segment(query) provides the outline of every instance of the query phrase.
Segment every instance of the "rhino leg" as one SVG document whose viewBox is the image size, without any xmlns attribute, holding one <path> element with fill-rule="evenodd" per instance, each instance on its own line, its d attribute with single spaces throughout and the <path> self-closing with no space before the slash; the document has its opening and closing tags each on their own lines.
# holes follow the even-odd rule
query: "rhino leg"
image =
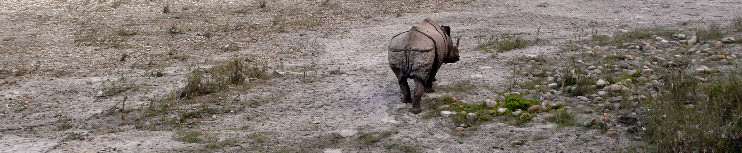
<svg viewBox="0 0 742 153">
<path fill-rule="evenodd" d="M 401 76 L 401 70 L 398 68 L 392 67 L 392 71 L 396 74 L 395 75 L 398 79 L 398 84 L 399 84 L 402 95 L 401 99 L 402 103 L 409 103 L 412 101 L 410 93 L 410 88 L 407 82 L 407 78 Z"/>
<path fill-rule="evenodd" d="M 410 93 L 410 88 L 407 82 L 407 79 L 405 78 L 400 78 L 398 82 L 401 90 L 402 96 L 402 103 L 410 103 L 412 100 Z"/>
<path fill-rule="evenodd" d="M 410 111 L 411 113 L 416 114 L 420 113 L 422 111 L 421 108 L 421 98 L 425 92 L 426 85 L 424 84 L 425 82 L 421 79 L 417 78 L 416 80 L 415 78 L 416 84 L 415 82 L 416 86 L 414 98 L 412 102 L 412 108 Z"/>
<path fill-rule="evenodd" d="M 425 83 L 425 92 L 430 93 L 435 92 L 434 88 L 433 90 L 433 85 L 436 80 L 435 76 L 436 76 L 438 70 L 440 69 L 441 65 L 442 64 L 434 64 L 428 77 Z"/>
</svg>

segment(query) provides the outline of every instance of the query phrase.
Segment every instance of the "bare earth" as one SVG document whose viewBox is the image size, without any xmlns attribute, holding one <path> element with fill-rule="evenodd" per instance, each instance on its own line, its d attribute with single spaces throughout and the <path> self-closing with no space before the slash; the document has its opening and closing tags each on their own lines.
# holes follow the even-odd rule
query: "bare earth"
<svg viewBox="0 0 742 153">
<path fill-rule="evenodd" d="M 423 99 L 430 100 L 445 95 L 451 95 L 468 102 L 478 102 L 493 98 L 504 89 L 511 70 L 505 62 L 521 55 L 539 55 L 554 56 L 560 45 L 590 32 L 605 33 L 640 27 L 671 26 L 689 22 L 724 22 L 742 13 L 742 2 L 735 0 L 654 0 L 628 1 L 602 0 L 455 0 L 451 1 L 435 0 L 385 2 L 332 0 L 328 1 L 269 1 L 263 9 L 257 1 L 235 1 L 65 0 L 0 0 L 0 116 L 0 152 L 406 152 L 411 150 L 433 152 L 617 152 L 638 141 L 626 134 L 606 135 L 596 130 L 577 127 L 559 128 L 539 117 L 524 126 L 515 126 L 495 121 L 482 125 L 475 130 L 457 132 L 451 122 L 442 117 L 425 118 L 408 112 L 410 106 L 400 103 L 398 86 L 387 64 L 386 45 L 388 39 L 424 18 L 432 18 L 452 27 L 454 37 L 463 37 L 461 62 L 444 65 L 439 74 L 436 93 L 429 94 Z M 196 68 L 206 68 L 236 58 L 246 58 L 265 63 L 278 75 L 247 90 L 231 92 L 218 100 L 239 103 L 262 102 L 259 106 L 239 109 L 202 118 L 199 123 L 176 129 L 149 130 L 137 128 L 126 120 L 100 115 L 121 108 L 121 102 L 126 97 L 126 109 L 140 109 L 182 87 L 187 74 Z M 530 47 L 493 56 L 478 50 L 476 46 L 485 39 L 502 34 L 516 34 L 531 39 L 538 38 L 546 41 Z M 187 143 L 175 139 L 175 133 L 182 130 L 201 131 L 221 141 L 230 139 L 234 142 L 216 149 L 207 149 L 207 143 Z M 101 94 L 108 81 L 122 79 L 133 88 L 114 95 Z M 392 133 L 376 142 L 363 144 L 362 136 L 369 133 Z M 444 90 L 462 82 L 475 85 L 469 92 L 458 92 Z M 162 72 L 162 77 L 153 77 L 152 72 Z M 162 13 L 166 5 L 169 12 Z"/>
</svg>

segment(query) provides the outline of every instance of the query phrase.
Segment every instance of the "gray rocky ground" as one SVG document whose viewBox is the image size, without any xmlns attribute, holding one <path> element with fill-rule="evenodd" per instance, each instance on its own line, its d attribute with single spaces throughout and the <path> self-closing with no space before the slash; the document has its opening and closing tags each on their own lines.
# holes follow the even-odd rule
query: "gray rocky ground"
<svg viewBox="0 0 742 153">
<path fill-rule="evenodd" d="M 409 106 L 400 103 L 398 86 L 387 64 L 385 45 L 391 36 L 428 17 L 453 27 L 453 35 L 462 37 L 462 61 L 445 65 L 438 76 L 437 91 L 424 99 L 431 102 L 443 96 L 452 96 L 464 102 L 478 102 L 496 98 L 505 91 L 513 71 L 510 62 L 525 56 L 562 57 L 560 51 L 563 45 L 594 33 L 609 34 L 625 29 L 648 27 L 679 27 L 689 24 L 729 22 L 742 12 L 742 2 L 734 0 L 645 0 L 641 1 L 567 0 L 520 1 L 515 0 L 391 1 L 268 1 L 263 7 L 261 1 L 195 1 L 105 0 L 94 1 L 8 0 L 0 3 L 0 56 L 0 152 L 413 152 L 619 152 L 640 141 L 620 128 L 612 134 L 584 127 L 558 127 L 540 115 L 524 125 L 512 125 L 498 119 L 460 132 L 448 117 L 429 117 L 408 113 Z M 201 116 L 176 127 L 143 128 L 138 124 L 151 122 L 141 111 L 182 88 L 191 70 L 222 64 L 233 59 L 242 59 L 265 66 L 273 76 L 267 80 L 251 80 L 247 89 L 231 89 L 207 98 L 225 111 Z M 495 55 L 480 51 L 477 45 L 504 34 L 513 34 L 540 42 L 529 47 Z M 588 121 L 601 111 L 578 114 L 578 122 Z M 581 111 L 579 101 L 565 100 L 565 104 Z M 179 104 L 182 111 L 197 109 L 199 105 Z M 183 133 L 197 133 L 196 141 L 189 141 Z M 166 114 L 154 117 L 164 119 L 178 117 Z"/>
</svg>

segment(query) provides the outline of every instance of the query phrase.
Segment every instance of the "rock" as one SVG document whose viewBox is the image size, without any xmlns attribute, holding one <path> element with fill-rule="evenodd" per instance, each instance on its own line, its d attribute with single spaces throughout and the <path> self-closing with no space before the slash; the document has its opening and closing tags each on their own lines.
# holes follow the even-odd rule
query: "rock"
<svg viewBox="0 0 742 153">
<path fill-rule="evenodd" d="M 515 116 L 519 116 L 522 112 L 522 110 L 518 109 L 516 111 L 512 112 L 512 115 Z"/>
<path fill-rule="evenodd" d="M 547 85 L 549 86 L 548 87 L 553 89 L 558 88 L 558 84 L 556 83 L 551 83 Z"/>
<path fill-rule="evenodd" d="M 485 103 L 487 107 L 496 107 L 497 105 L 497 101 L 491 99 L 487 99 L 486 98 Z"/>
<path fill-rule="evenodd" d="M 549 6 L 549 3 L 545 2 L 541 3 L 540 3 L 535 6 L 538 7 L 544 7 L 544 8 Z"/>
<path fill-rule="evenodd" d="M 616 120 L 620 123 L 627 125 L 635 125 L 638 121 L 638 119 L 637 118 L 625 115 L 621 116 Z"/>
<path fill-rule="evenodd" d="M 596 93 L 600 96 L 604 96 L 608 94 L 607 93 L 606 91 L 601 91 L 603 90 L 599 91 Z"/>
<path fill-rule="evenodd" d="M 507 108 L 498 108 L 497 111 L 497 113 L 501 114 L 506 112 L 507 110 Z"/>
<path fill-rule="evenodd" d="M 698 73 L 707 73 L 711 71 L 712 70 L 708 67 L 704 65 L 699 65 L 701 66 L 696 67 L 695 71 Z"/>
<path fill-rule="evenodd" d="M 693 45 L 696 44 L 698 39 L 697 38 L 696 36 L 692 36 L 687 40 L 687 44 L 689 45 Z"/>
<path fill-rule="evenodd" d="M 590 99 L 584 96 L 577 96 L 576 98 L 580 100 L 581 101 L 586 102 L 590 101 L 588 100 Z"/>
<path fill-rule="evenodd" d="M 712 46 L 715 48 L 722 48 L 723 46 L 723 42 L 719 41 L 714 41 L 713 43 L 712 41 Z"/>
<path fill-rule="evenodd" d="M 600 87 L 605 86 L 611 83 L 608 83 L 610 82 L 603 80 L 605 79 L 599 79 L 596 83 L 597 86 L 602 86 Z"/>
<path fill-rule="evenodd" d="M 608 136 L 613 137 L 619 136 L 618 135 L 618 133 L 616 129 L 608 129 L 605 134 Z"/>
<path fill-rule="evenodd" d="M 683 40 L 687 39 L 687 35 L 682 33 L 675 33 L 677 34 L 673 34 L 672 37 L 674 40 Z"/>
<path fill-rule="evenodd" d="M 457 129 L 455 130 L 460 132 L 465 130 L 465 127 L 461 126 L 458 126 L 454 129 Z"/>
<path fill-rule="evenodd" d="M 451 107 L 449 106 L 451 105 L 442 105 L 437 108 L 440 110 L 445 110 Z"/>
<path fill-rule="evenodd" d="M 442 111 L 440 112 L 441 116 L 448 117 L 456 114 L 456 112 L 448 111 Z"/>
<path fill-rule="evenodd" d="M 324 153 L 342 153 L 342 149 L 336 149 L 326 148 L 328 149 L 324 149 L 323 152 Z"/>
<path fill-rule="evenodd" d="M 655 36 L 655 40 L 662 43 L 666 43 L 670 42 L 661 37 L 657 36 L 656 38 Z"/>
<path fill-rule="evenodd" d="M 534 105 L 528 108 L 528 112 L 537 113 L 542 111 L 543 110 L 541 106 L 542 105 Z"/>
<path fill-rule="evenodd" d="M 340 136 L 345 138 L 350 137 L 358 133 L 358 131 L 351 129 L 343 129 L 345 130 L 340 130 L 338 133 Z"/>
<path fill-rule="evenodd" d="M 721 42 L 726 43 L 735 43 L 736 41 L 737 40 L 733 37 L 726 37 L 724 38 L 723 39 L 722 37 Z"/>
<path fill-rule="evenodd" d="M 611 84 L 613 85 L 610 85 L 604 88 L 606 90 L 612 92 L 621 92 L 629 90 L 629 88 L 625 86 L 616 84 Z"/>
<path fill-rule="evenodd" d="M 591 70 L 598 68 L 597 67 L 593 65 L 590 66 L 586 69 Z"/>
<path fill-rule="evenodd" d="M 524 140 L 515 140 L 511 142 L 511 145 L 515 146 L 519 146 L 524 145 L 526 141 Z"/>
<path fill-rule="evenodd" d="M 550 104 L 551 109 L 557 109 L 565 106 L 565 103 L 560 101 L 551 103 Z"/>
<path fill-rule="evenodd" d="M 478 121 L 477 114 L 473 113 L 467 113 L 467 117 L 466 115 L 467 121 L 471 124 L 476 123 L 477 119 Z"/>
</svg>

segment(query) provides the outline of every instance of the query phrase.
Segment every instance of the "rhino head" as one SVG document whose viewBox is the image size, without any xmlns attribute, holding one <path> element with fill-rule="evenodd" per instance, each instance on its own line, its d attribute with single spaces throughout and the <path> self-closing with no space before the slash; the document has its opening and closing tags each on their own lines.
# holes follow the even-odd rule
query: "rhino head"
<svg viewBox="0 0 742 153">
<path fill-rule="evenodd" d="M 458 47 L 460 42 L 460 38 L 456 40 L 456 44 L 454 45 L 452 40 L 448 42 L 448 51 L 443 60 L 443 63 L 454 63 L 458 61 L 460 57 L 459 56 L 459 51 Z M 451 30 L 452 29 L 448 26 L 441 26 L 441 28 L 447 36 L 449 38 L 451 38 L 450 34 Z"/>
</svg>

